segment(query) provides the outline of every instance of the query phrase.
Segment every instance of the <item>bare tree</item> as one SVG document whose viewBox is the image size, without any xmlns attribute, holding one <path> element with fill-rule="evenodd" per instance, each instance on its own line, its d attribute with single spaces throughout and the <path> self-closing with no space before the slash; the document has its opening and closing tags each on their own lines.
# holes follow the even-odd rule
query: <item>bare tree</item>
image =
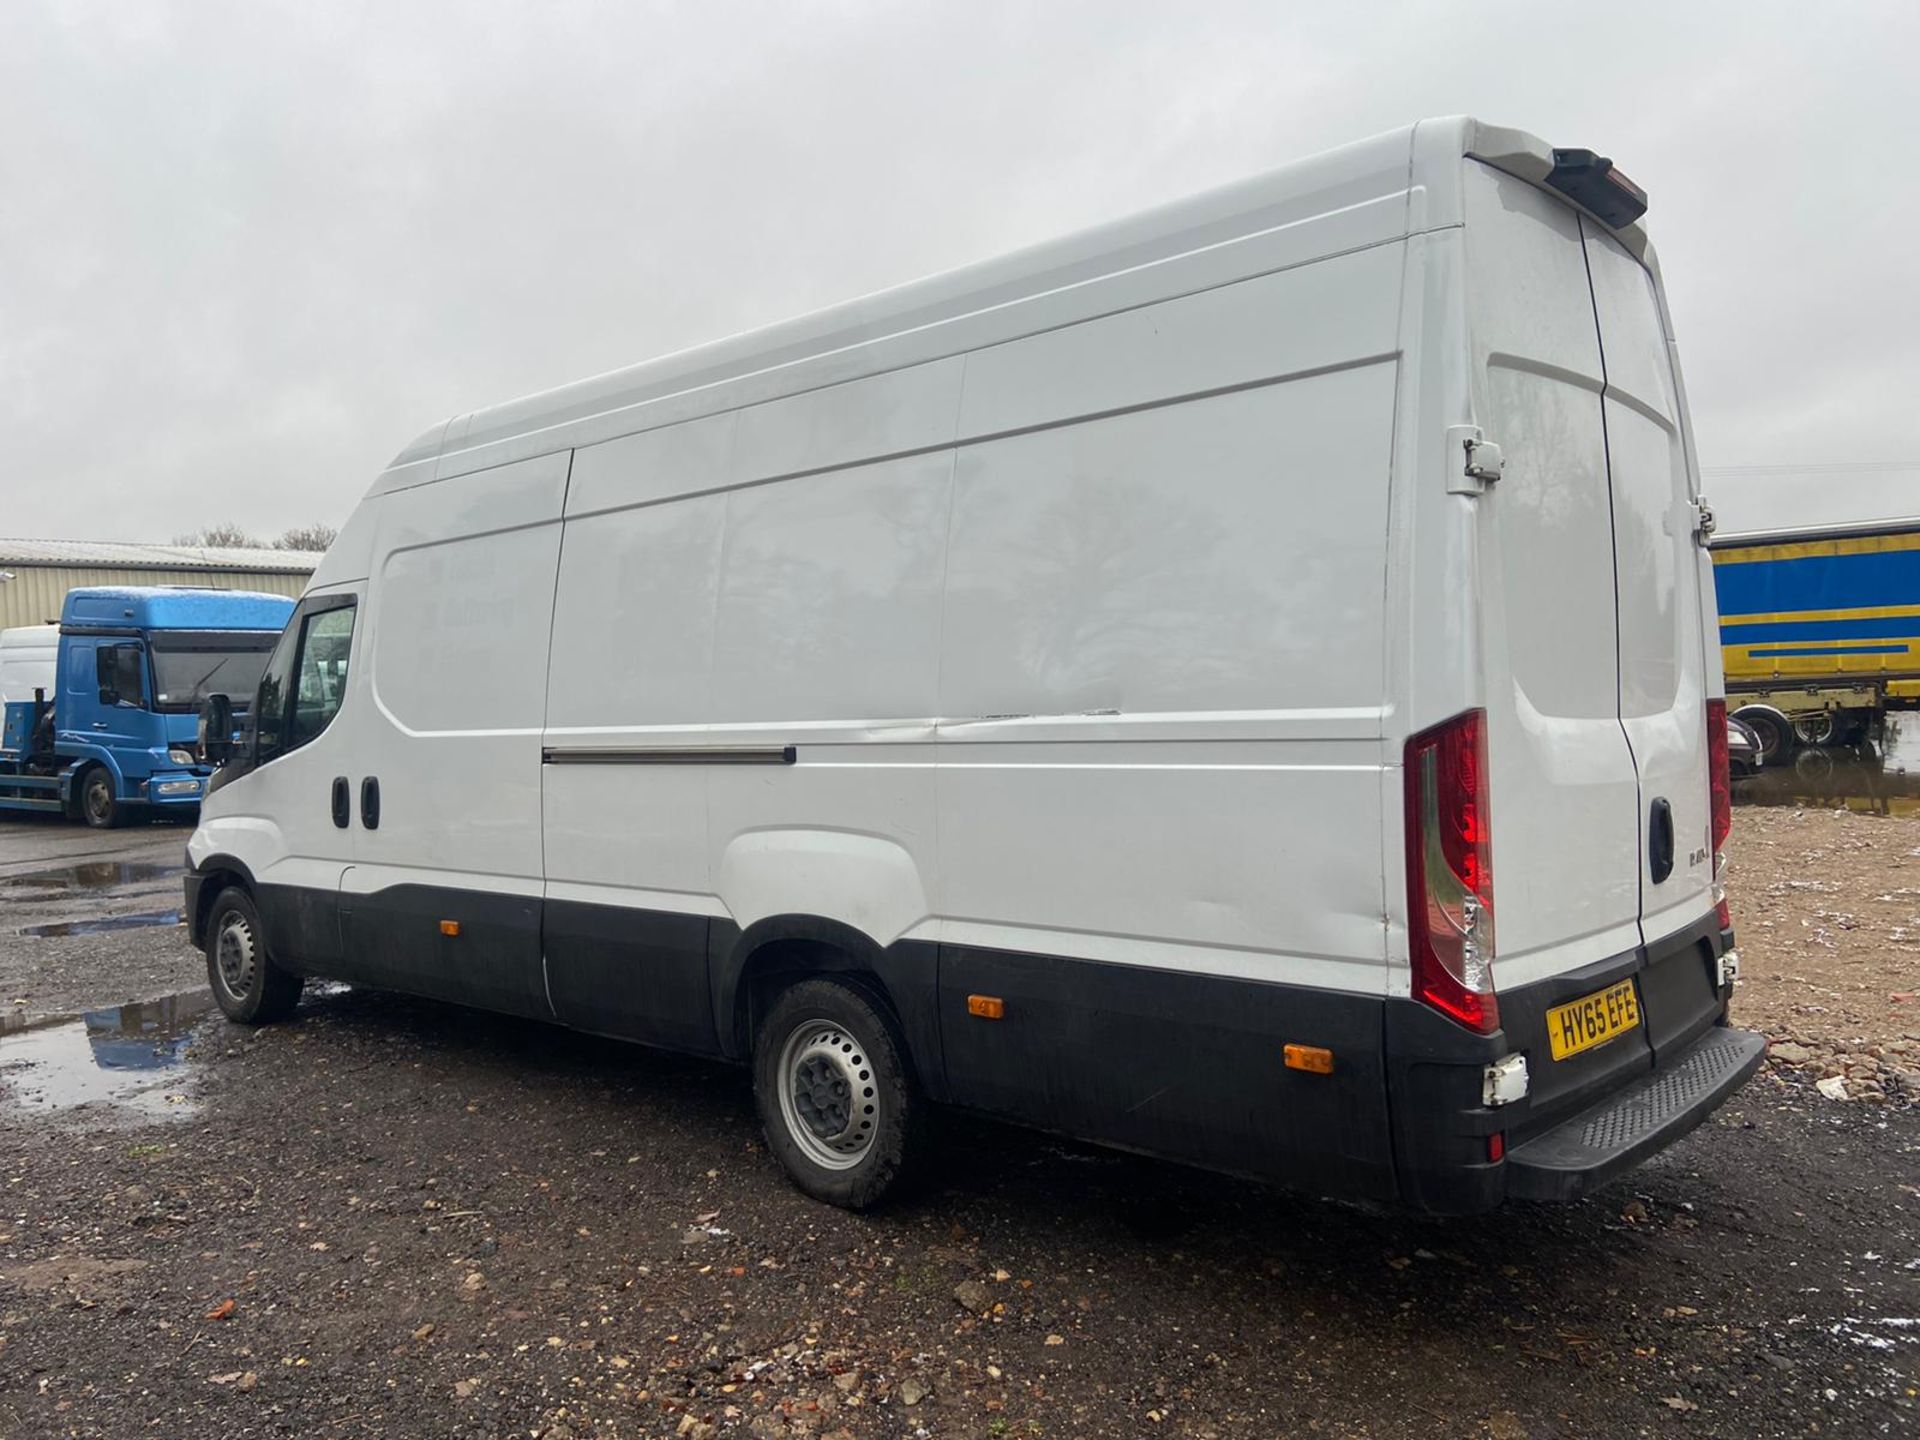
<svg viewBox="0 0 1920 1440">
<path fill-rule="evenodd" d="M 336 528 L 323 523 L 313 523 L 290 528 L 272 542 L 272 548 L 281 550 L 319 552 L 327 550 L 339 534 Z"/>
<path fill-rule="evenodd" d="M 226 549 L 235 548 L 260 548 L 260 542 L 242 527 L 230 522 L 205 527 L 200 530 L 176 538 L 175 543 L 179 545 Z"/>
</svg>

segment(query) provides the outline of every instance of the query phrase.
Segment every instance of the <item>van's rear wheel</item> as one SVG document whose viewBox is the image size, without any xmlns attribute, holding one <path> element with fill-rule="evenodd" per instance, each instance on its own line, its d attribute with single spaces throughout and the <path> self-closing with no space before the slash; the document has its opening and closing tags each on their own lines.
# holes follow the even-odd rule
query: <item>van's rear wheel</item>
<svg viewBox="0 0 1920 1440">
<path fill-rule="evenodd" d="M 88 769 L 81 778 L 79 786 L 81 815 L 90 827 L 104 829 L 116 828 L 125 822 L 126 808 L 118 801 L 113 776 L 104 766 L 96 764 Z"/>
<path fill-rule="evenodd" d="M 256 907 L 244 891 L 232 886 L 218 895 L 208 920 L 205 943 L 210 988 L 220 1009 L 231 1019 L 247 1025 L 267 1023 L 288 1017 L 295 1009 L 303 986 L 302 978 L 280 968 L 268 954 Z"/>
<path fill-rule="evenodd" d="M 857 1210 L 878 1204 L 899 1182 L 918 1152 L 923 1106 L 891 1019 L 862 992 L 838 981 L 816 977 L 785 990 L 759 1028 L 754 1047 L 755 1095 L 769 1146 L 802 1191 L 825 1202 Z"/>
</svg>

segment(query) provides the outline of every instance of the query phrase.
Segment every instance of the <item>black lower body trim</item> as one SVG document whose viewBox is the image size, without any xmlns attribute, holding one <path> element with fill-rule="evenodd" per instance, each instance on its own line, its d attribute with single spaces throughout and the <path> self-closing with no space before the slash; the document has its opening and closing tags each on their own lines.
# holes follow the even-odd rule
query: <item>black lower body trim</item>
<svg viewBox="0 0 1920 1440">
<path fill-rule="evenodd" d="M 1396 1194 L 1388 1124 L 1379 997 L 1249 979 L 958 946 L 941 947 L 939 1009 L 949 1097 L 956 1103 L 1101 1143 L 1329 1195 L 1391 1201 Z M 1289 1067 L 1285 1059 L 1289 1043 L 1330 1052 L 1330 1074 Z M 982 992 L 1004 1002 L 1004 1018 L 991 1021 L 969 1014 L 968 997 Z"/>
<path fill-rule="evenodd" d="M 338 911 L 341 951 L 338 963 L 317 970 L 328 977 L 437 998 L 504 1013 L 544 1019 L 553 1018 L 546 991 L 541 948 L 542 901 L 539 897 L 498 894 L 408 883 L 367 894 L 341 895 Z M 452 933 L 443 930 L 442 921 L 457 927 Z"/>
<path fill-rule="evenodd" d="M 542 928 L 548 990 L 555 1019 L 585 1031 L 706 1055 L 720 1054 L 708 983 L 708 933 L 711 922 L 707 917 L 550 899 L 546 904 Z"/>
<path fill-rule="evenodd" d="M 1415 1001 L 1095 960 L 907 940 L 883 947 L 818 916 L 774 916 L 741 931 L 728 919 L 418 885 L 358 895 L 266 885 L 254 888 L 271 952 L 287 969 L 511 1013 L 688 1052 L 747 1059 L 757 1012 L 794 976 L 841 972 L 891 1006 L 906 1054 L 929 1097 L 1087 1140 L 1322 1194 L 1389 1202 L 1439 1214 L 1490 1210 L 1512 1194 L 1581 1193 L 1698 1123 L 1693 1111 L 1644 1097 L 1685 1087 L 1669 1077 L 1729 1034 L 1714 959 L 1729 939 L 1709 924 L 1571 974 L 1499 994 L 1504 1032 L 1479 1037 Z M 1630 1033 L 1560 1062 L 1545 1054 L 1550 1009 L 1628 976 L 1639 990 L 1644 1022 Z M 1556 1160 L 1567 1126 L 1650 1104 L 1659 1114 L 1624 1143 L 1566 1163 Z M 1516 1050 L 1528 1056 L 1532 1091 L 1522 1103 L 1491 1108 L 1481 1092 L 1486 1064 Z M 1715 1069 L 1709 1110 L 1751 1072 Z M 1288 1064 L 1289 1044 L 1322 1054 L 1323 1064 Z M 1556 1170 L 1579 1175 L 1572 1182 L 1536 1178 Z M 188 877 L 189 914 L 199 882 Z"/>
</svg>

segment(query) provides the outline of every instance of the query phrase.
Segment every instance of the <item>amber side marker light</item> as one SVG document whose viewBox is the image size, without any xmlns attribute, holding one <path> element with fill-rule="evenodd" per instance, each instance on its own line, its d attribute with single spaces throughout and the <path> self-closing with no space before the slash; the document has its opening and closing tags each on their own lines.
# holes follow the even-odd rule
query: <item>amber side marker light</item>
<svg viewBox="0 0 1920 1440">
<path fill-rule="evenodd" d="M 1284 1062 L 1287 1068 L 1314 1074 L 1327 1075 L 1333 1073 L 1334 1063 L 1333 1051 L 1323 1047 L 1288 1044 L 1284 1048 Z"/>
<path fill-rule="evenodd" d="M 996 1021 L 1005 1017 L 1005 1003 L 1001 997 L 974 994 L 967 997 L 968 1014 Z"/>
<path fill-rule="evenodd" d="M 456 937 L 461 934 L 461 924 L 458 920 L 444 919 L 439 922 L 439 931 L 443 936 Z"/>
</svg>

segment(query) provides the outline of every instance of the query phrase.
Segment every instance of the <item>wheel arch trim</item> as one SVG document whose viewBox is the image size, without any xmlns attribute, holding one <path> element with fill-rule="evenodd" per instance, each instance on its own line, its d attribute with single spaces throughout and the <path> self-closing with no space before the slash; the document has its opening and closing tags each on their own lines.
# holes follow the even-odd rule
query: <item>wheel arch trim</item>
<svg viewBox="0 0 1920 1440">
<path fill-rule="evenodd" d="M 194 948 L 204 947 L 207 920 L 220 892 L 237 882 L 257 904 L 258 886 L 252 871 L 244 862 L 228 854 L 215 852 L 189 870 L 186 878 L 189 937 Z"/>
<path fill-rule="evenodd" d="M 888 1008 L 900 1029 L 907 1059 L 922 1087 L 936 1101 L 944 1097 L 945 1088 L 937 1012 L 938 945 L 923 941 L 898 941 L 886 946 L 844 922 L 808 914 L 783 914 L 761 918 L 742 930 L 732 920 L 713 920 L 709 933 L 709 971 L 714 1015 L 723 1054 L 734 1060 L 750 1060 L 752 1047 L 754 980 L 784 955 L 799 957 L 788 969 L 795 977 L 829 976 L 850 978 Z"/>
</svg>

